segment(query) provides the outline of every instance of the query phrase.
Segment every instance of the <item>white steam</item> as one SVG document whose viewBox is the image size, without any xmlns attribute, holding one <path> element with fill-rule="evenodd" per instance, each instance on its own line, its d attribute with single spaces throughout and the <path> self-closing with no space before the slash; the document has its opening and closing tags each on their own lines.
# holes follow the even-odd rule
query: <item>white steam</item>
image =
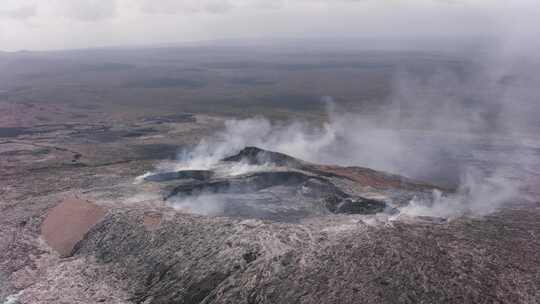
<svg viewBox="0 0 540 304">
<path fill-rule="evenodd" d="M 174 209 L 183 212 L 211 216 L 216 216 L 224 213 L 224 198 L 217 194 L 200 194 L 202 195 L 197 195 L 180 198 L 175 197 L 170 199 L 169 203 Z"/>
<path fill-rule="evenodd" d="M 281 123 L 272 123 L 267 119 L 262 117 L 240 120 L 230 120 L 226 122 L 224 130 L 209 138 L 203 139 L 193 150 L 181 152 L 178 157 L 178 161 L 173 163 L 164 163 L 157 168 L 161 170 L 196 170 L 214 169 L 224 157 L 231 155 L 248 146 L 256 146 L 260 148 L 281 152 L 310 162 L 346 165 L 368 165 L 383 170 L 396 171 L 397 166 L 394 162 L 402 152 L 401 137 L 395 130 L 374 126 L 370 119 L 357 116 L 341 115 L 334 112 L 329 112 L 330 120 L 321 126 L 316 126 L 303 122 Z M 246 172 L 258 168 L 241 163 L 237 168 L 223 168 L 223 170 Z"/>
<path fill-rule="evenodd" d="M 255 171 L 272 169 L 270 165 L 256 166 L 242 163 L 234 164 L 222 164 L 220 160 L 237 152 L 247 146 L 256 146 L 261 148 L 284 153 L 312 162 L 345 165 L 359 165 L 415 177 L 419 173 L 431 170 L 427 176 L 436 179 L 449 174 L 461 176 L 456 194 L 445 196 L 438 193 L 432 202 L 414 200 L 401 212 L 409 215 L 451 218 L 463 215 L 481 216 L 494 212 L 504 204 L 519 196 L 519 183 L 512 179 L 512 174 L 519 176 L 520 172 L 507 172 L 499 167 L 516 165 L 515 163 L 505 164 L 503 160 L 512 159 L 520 166 L 520 155 L 515 147 L 508 148 L 508 140 L 495 141 L 491 136 L 488 142 L 482 142 L 482 136 L 471 134 L 460 135 L 452 132 L 431 132 L 394 129 L 376 123 L 371 117 L 330 112 L 328 122 L 318 127 L 299 122 L 273 124 L 269 120 L 260 117 L 251 119 L 226 121 L 224 130 L 209 138 L 204 139 L 193 150 L 180 153 L 178 162 L 161 165 L 162 170 L 213 169 L 221 176 L 232 176 Z M 172 206 L 180 211 L 206 215 L 217 215 L 223 213 L 223 199 L 217 194 L 203 194 L 170 201 Z M 441 153 L 454 155 L 460 167 L 449 171 L 439 165 L 438 170 L 431 169 L 442 161 Z M 464 151 L 468 151 L 467 157 L 457 154 Z M 480 149 L 474 147 L 478 144 L 482 144 Z"/>
<path fill-rule="evenodd" d="M 250 119 L 226 121 L 224 130 L 209 138 L 203 139 L 194 149 L 181 152 L 178 156 L 178 162 L 161 165 L 158 169 L 166 170 L 199 170 L 214 169 L 218 164 L 220 160 L 237 152 L 247 146 L 255 146 L 271 150 L 278 151 L 309 160 L 316 160 L 312 158 L 337 140 L 335 127 L 332 123 L 326 124 L 321 128 L 313 128 L 306 124 L 297 122 L 289 124 L 273 124 L 267 119 L 260 117 Z M 250 166 L 246 164 L 240 164 L 235 167 L 224 167 L 223 170 L 230 170 L 232 174 L 250 171 L 260 166 Z"/>
<path fill-rule="evenodd" d="M 405 69 L 395 72 L 393 89 L 385 105 L 369 113 L 352 113 L 329 108 L 327 121 L 317 124 L 298 121 L 284 123 L 272 122 L 262 117 L 227 121 L 223 130 L 201 141 L 194 149 L 182 152 L 176 162 L 161 164 L 159 171 L 215 169 L 222 175 L 235 175 L 268 168 L 243 164 L 235 166 L 222 166 L 219 161 L 247 146 L 252 146 L 284 153 L 310 162 L 348 166 L 362 166 L 403 175 L 440 185 L 458 187 L 457 194 L 449 196 L 438 195 L 433 202 L 414 201 L 402 211 L 407 214 L 452 217 L 466 214 L 477 215 L 489 214 L 507 202 L 522 198 L 521 184 L 540 175 L 539 151 L 525 146 L 524 142 L 538 144 L 540 104 L 538 100 L 540 79 L 537 72 L 540 62 L 537 43 L 526 49 L 506 38 L 503 48 L 480 54 L 481 60 L 474 57 L 451 60 L 426 72 L 412 72 Z M 219 212 L 214 199 L 205 196 L 175 203 L 178 208 L 204 214 Z M 521 28 L 517 28 L 510 34 L 519 41 Z"/>
<path fill-rule="evenodd" d="M 447 218 L 453 218 L 464 215 L 483 216 L 494 212 L 505 204 L 516 198 L 519 194 L 517 185 L 516 185 L 496 174 L 488 177 L 482 177 L 479 173 L 467 172 L 464 177 L 456 194 L 445 196 L 438 190 L 434 190 L 434 197 L 432 201 L 428 201 L 420 200 L 416 198 L 411 201 L 409 205 L 399 210 L 403 214 L 414 216 L 425 216 Z"/>
</svg>

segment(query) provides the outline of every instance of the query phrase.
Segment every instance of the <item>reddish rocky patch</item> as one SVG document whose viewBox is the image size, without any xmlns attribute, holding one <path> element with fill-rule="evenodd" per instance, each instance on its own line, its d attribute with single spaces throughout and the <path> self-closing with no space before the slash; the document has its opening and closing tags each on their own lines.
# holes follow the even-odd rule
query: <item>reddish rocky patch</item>
<svg viewBox="0 0 540 304">
<path fill-rule="evenodd" d="M 106 209 L 87 201 L 74 197 L 65 200 L 49 211 L 41 227 L 41 232 L 42 236 L 49 245 L 63 257 L 69 257 L 74 247 L 94 225 L 100 221 L 106 215 Z"/>
<path fill-rule="evenodd" d="M 162 216 L 161 214 L 153 213 L 148 213 L 143 216 L 143 224 L 146 230 L 150 231 L 154 230 L 158 228 L 162 220 Z"/>
</svg>

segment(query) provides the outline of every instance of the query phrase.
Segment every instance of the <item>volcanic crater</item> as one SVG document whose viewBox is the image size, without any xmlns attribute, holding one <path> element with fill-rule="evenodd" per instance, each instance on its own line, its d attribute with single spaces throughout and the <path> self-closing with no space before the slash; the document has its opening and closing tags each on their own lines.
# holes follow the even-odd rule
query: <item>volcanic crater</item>
<svg viewBox="0 0 540 304">
<path fill-rule="evenodd" d="M 214 205 L 211 215 L 264 219 L 276 221 L 297 221 L 306 218 L 334 214 L 375 214 L 379 213 L 394 214 L 399 212 L 398 208 L 406 205 L 414 198 L 431 199 L 434 190 L 449 192 L 441 188 L 402 177 L 359 167 L 320 166 L 277 152 L 265 150 L 255 147 L 246 147 L 236 154 L 224 158 L 215 166 L 221 168 L 240 164 L 250 166 L 250 170 L 241 174 L 220 174 L 215 170 L 185 170 L 152 174 L 145 177 L 144 182 L 163 183 L 164 201 L 185 211 L 198 213 L 196 205 L 210 201 Z"/>
</svg>

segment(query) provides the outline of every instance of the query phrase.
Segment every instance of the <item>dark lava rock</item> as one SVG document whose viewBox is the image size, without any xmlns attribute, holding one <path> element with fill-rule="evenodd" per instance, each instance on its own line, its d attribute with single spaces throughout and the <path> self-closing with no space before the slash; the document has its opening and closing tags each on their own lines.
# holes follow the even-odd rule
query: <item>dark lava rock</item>
<svg viewBox="0 0 540 304">
<path fill-rule="evenodd" d="M 298 220 L 302 218 L 332 213 L 363 214 L 370 214 L 382 212 L 387 208 L 387 204 L 383 201 L 362 198 L 348 194 L 329 180 L 297 171 L 271 171 L 246 174 L 238 177 L 216 179 L 202 182 L 185 183 L 174 188 L 165 199 L 179 198 L 183 199 L 205 195 L 214 195 L 219 204 L 223 205 L 222 215 L 228 216 L 267 219 L 281 221 Z"/>
<path fill-rule="evenodd" d="M 192 123 L 196 122 L 196 118 L 193 114 L 185 113 L 180 113 L 182 114 L 177 114 L 161 116 L 146 118 L 143 121 L 147 123 L 157 124 L 172 123 Z"/>
<path fill-rule="evenodd" d="M 242 161 L 254 165 L 258 165 L 271 164 L 277 166 L 282 166 L 294 168 L 301 166 L 303 162 L 288 155 L 276 152 L 268 151 L 255 147 L 246 147 L 237 154 L 223 159 L 224 162 L 240 162 Z"/>
<path fill-rule="evenodd" d="M 16 127 L 0 127 L 0 138 L 2 138 L 17 137 L 21 135 L 30 135 L 35 133 L 28 129 L 30 128 Z"/>
<path fill-rule="evenodd" d="M 151 175 L 144 178 L 145 181 L 158 182 L 163 182 L 176 180 L 183 179 L 193 179 L 202 181 L 210 179 L 214 174 L 212 171 L 204 170 L 184 170 L 186 171 L 170 172 L 160 173 Z"/>
<path fill-rule="evenodd" d="M 224 179 L 213 180 L 205 183 L 185 184 L 177 187 L 171 192 L 170 196 L 179 195 L 192 195 L 206 193 L 243 193 L 251 191 L 256 191 L 280 185 L 297 186 L 308 180 L 310 177 L 302 173 L 293 171 L 277 171 L 275 172 L 260 172 L 249 174 L 239 177 Z M 182 171 L 178 173 L 184 173 Z"/>
<path fill-rule="evenodd" d="M 361 199 L 353 199 L 349 198 L 342 201 L 336 206 L 334 208 L 336 209 L 332 212 L 338 213 L 353 214 L 373 214 L 383 212 L 388 207 L 385 203 L 380 201 L 360 198 Z"/>
</svg>

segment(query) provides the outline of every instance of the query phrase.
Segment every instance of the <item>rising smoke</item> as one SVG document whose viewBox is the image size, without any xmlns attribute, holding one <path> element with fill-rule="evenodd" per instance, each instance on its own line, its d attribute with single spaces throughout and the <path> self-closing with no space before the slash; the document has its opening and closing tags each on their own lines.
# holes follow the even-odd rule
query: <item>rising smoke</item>
<svg viewBox="0 0 540 304">
<path fill-rule="evenodd" d="M 472 169 L 468 169 L 468 171 L 464 173 L 463 178 L 456 193 L 445 196 L 439 191 L 435 190 L 433 200 L 428 202 L 420 200 L 416 198 L 411 201 L 409 205 L 400 210 L 400 213 L 415 216 L 426 216 L 439 217 L 451 219 L 463 215 L 469 215 L 482 216 L 494 212 L 505 204 L 519 197 L 518 184 L 497 174 L 487 176 L 480 174 Z"/>
<path fill-rule="evenodd" d="M 182 198 L 174 198 L 168 202 L 175 209 L 181 211 L 195 214 L 211 216 L 215 216 L 223 214 L 224 210 L 224 206 L 223 202 L 225 198 L 221 195 L 217 194 L 200 194 Z"/>
<path fill-rule="evenodd" d="M 526 18 L 529 25 L 509 27 L 498 47 L 473 54 L 456 66 L 440 66 L 434 71 L 424 74 L 401 69 L 395 73 L 393 89 L 386 106 L 368 114 L 347 112 L 335 106 L 329 97 L 324 98 L 328 104 L 328 120 L 316 125 L 301 121 L 287 122 L 272 122 L 263 117 L 226 121 L 224 130 L 201 141 L 194 149 L 180 153 L 177 163 L 163 165 L 162 170 L 212 169 L 219 165 L 219 160 L 249 145 L 284 153 L 311 162 L 349 166 L 363 166 L 399 174 L 437 184 L 458 189 L 455 195 L 448 196 L 436 195 L 435 201 L 425 202 L 414 200 L 402 212 L 409 214 L 451 217 L 464 214 L 483 215 L 491 213 L 505 203 L 522 199 L 522 186 L 531 175 L 539 176 L 540 166 L 538 141 L 535 134 L 540 128 L 537 117 L 540 112 L 540 104 L 537 100 L 540 95 L 540 77 L 537 72 L 540 65 L 538 44 L 534 37 L 524 34 L 536 22 Z M 241 165 L 235 168 L 221 168 L 225 175 L 245 173 L 260 168 Z M 191 208 L 200 205 L 204 213 L 214 213 L 212 204 L 189 204 L 184 201 L 179 204 Z"/>
<path fill-rule="evenodd" d="M 451 217 L 464 214 L 483 215 L 493 212 L 503 204 L 518 198 L 520 191 L 519 178 L 524 178 L 522 169 L 537 165 L 537 161 L 527 156 L 523 143 L 527 137 L 522 135 L 531 126 L 526 123 L 525 128 L 517 129 L 533 113 L 540 113 L 535 109 L 525 117 L 523 112 L 508 111 L 512 104 L 529 104 L 529 95 L 521 96 L 515 92 L 523 92 L 503 81 L 509 77 L 518 77 L 511 74 L 503 74 L 496 78 L 490 77 L 480 68 L 464 80 L 449 72 L 440 72 L 424 81 L 409 74 L 400 74 L 396 80 L 395 92 L 390 106 L 370 115 L 346 113 L 338 109 L 325 97 L 328 104 L 328 120 L 320 126 L 304 122 L 272 122 L 262 117 L 226 121 L 224 130 L 209 138 L 203 139 L 194 149 L 180 153 L 177 163 L 164 165 L 167 170 L 210 169 L 219 171 L 224 175 L 235 175 L 263 169 L 258 166 L 240 164 L 233 167 L 220 167 L 219 160 L 238 151 L 247 146 L 253 146 L 284 153 L 311 162 L 349 166 L 363 166 L 399 174 L 458 189 L 457 194 L 449 196 L 436 195 L 435 201 L 425 202 L 414 200 L 402 212 L 409 214 Z M 204 214 L 219 213 L 215 197 L 204 196 L 199 198 L 183 200 L 174 204 L 182 209 Z"/>
</svg>

